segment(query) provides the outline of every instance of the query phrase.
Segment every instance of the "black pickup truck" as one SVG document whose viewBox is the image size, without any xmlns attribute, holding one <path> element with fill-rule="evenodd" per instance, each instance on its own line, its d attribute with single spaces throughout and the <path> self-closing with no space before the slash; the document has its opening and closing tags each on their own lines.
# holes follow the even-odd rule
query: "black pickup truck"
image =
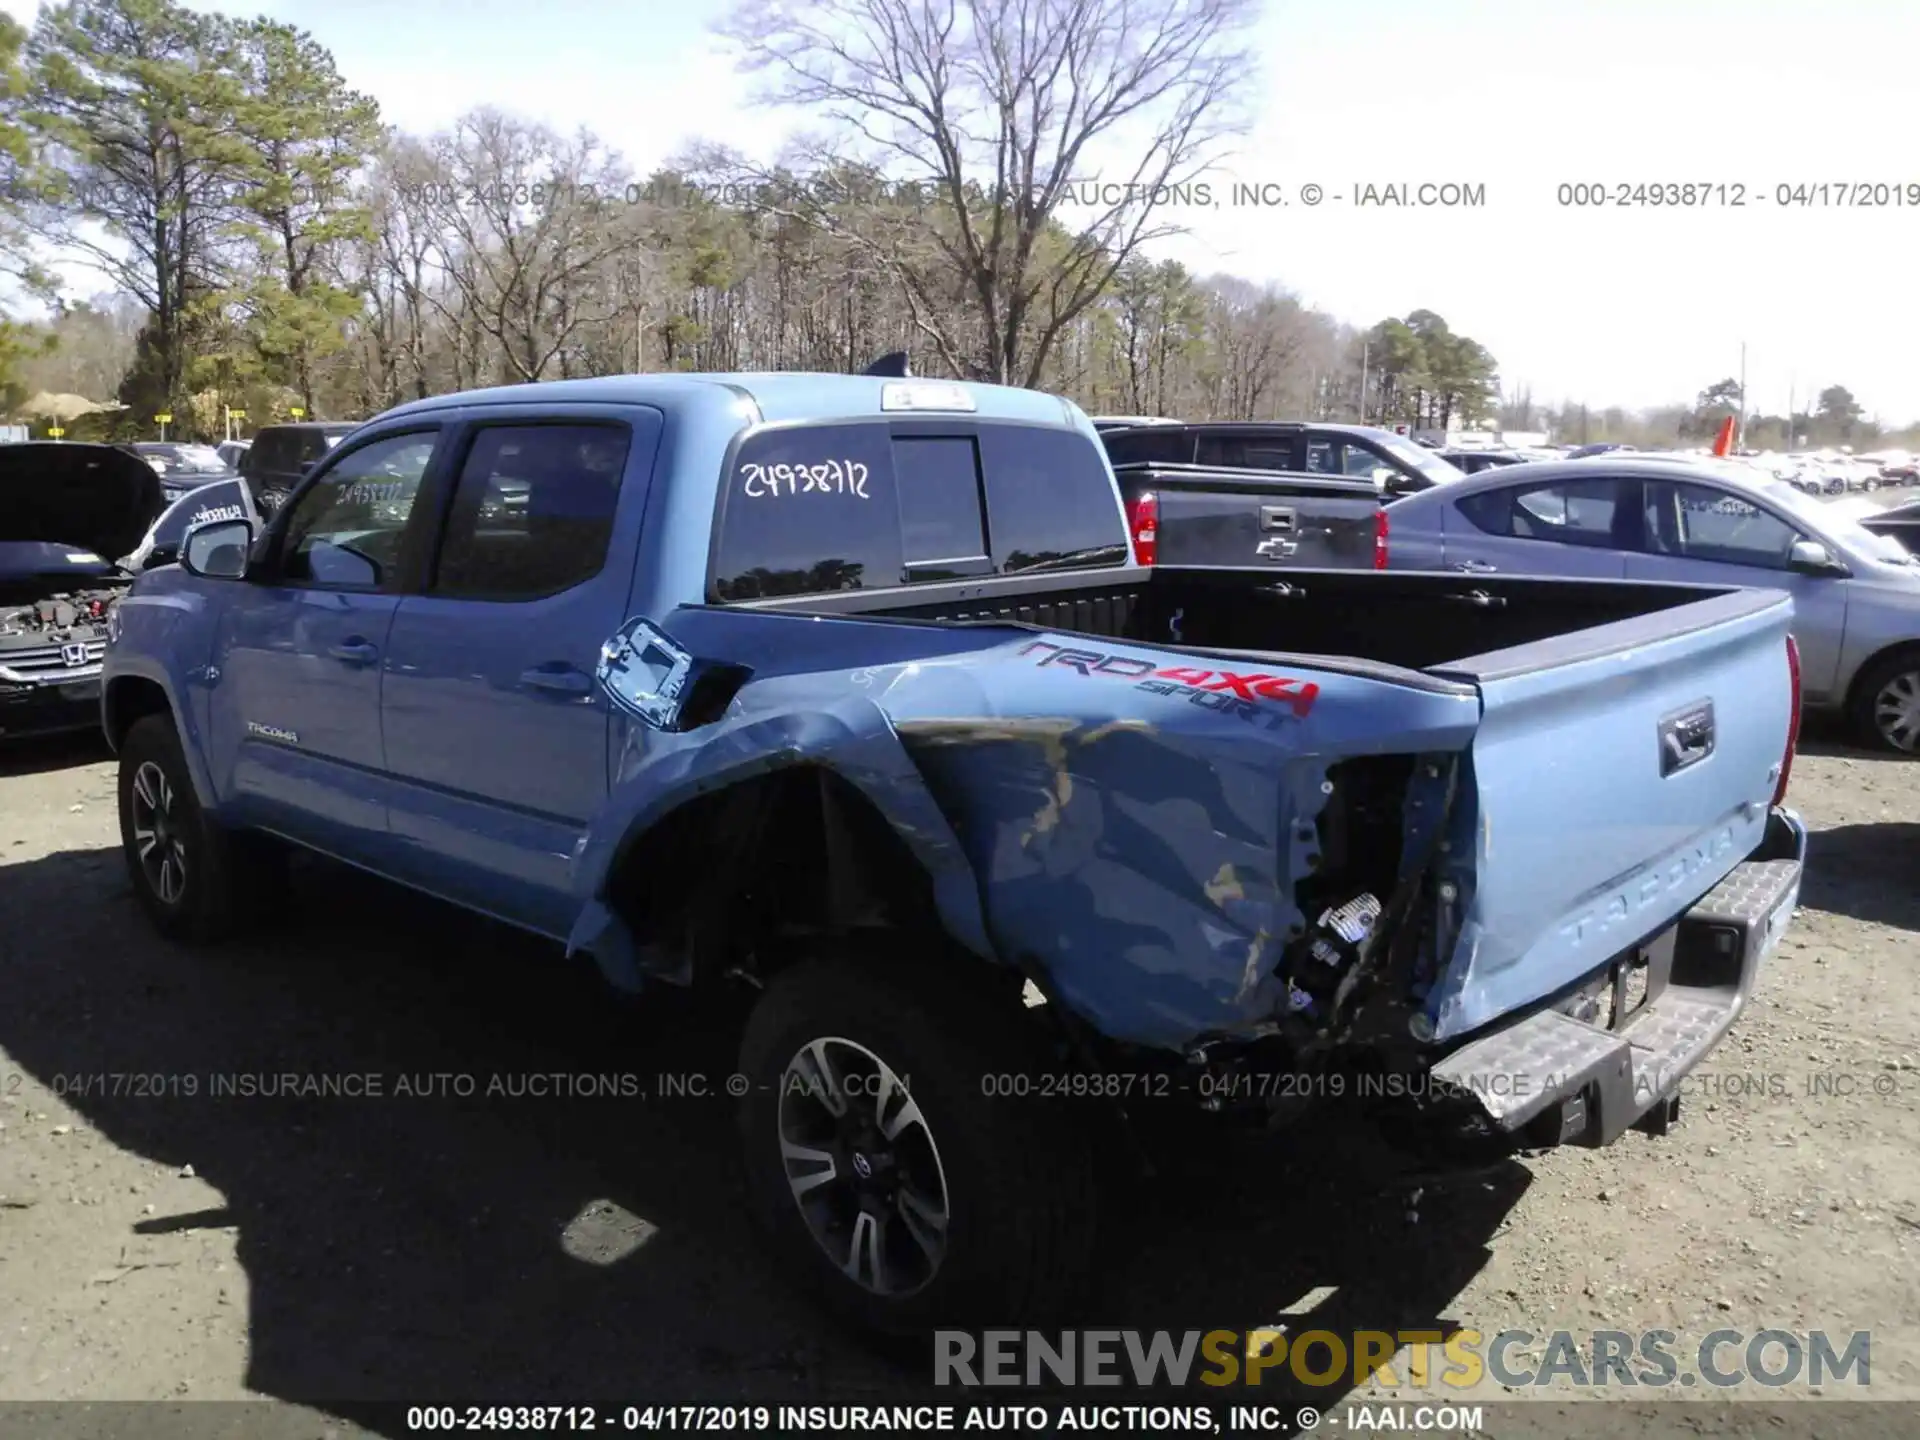
<svg viewBox="0 0 1920 1440">
<path fill-rule="evenodd" d="M 1144 423 L 1103 429 L 1100 434 L 1125 499 L 1136 550 L 1144 563 L 1246 565 L 1385 569 L 1390 541 L 1388 507 L 1393 499 L 1460 477 L 1462 472 L 1431 452 L 1392 432 L 1364 426 L 1267 422 L 1174 424 Z"/>
</svg>

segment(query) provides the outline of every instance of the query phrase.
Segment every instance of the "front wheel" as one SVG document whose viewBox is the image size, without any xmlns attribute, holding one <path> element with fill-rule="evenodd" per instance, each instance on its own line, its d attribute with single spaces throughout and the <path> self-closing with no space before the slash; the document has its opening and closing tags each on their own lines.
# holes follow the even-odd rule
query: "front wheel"
<svg viewBox="0 0 1920 1440">
<path fill-rule="evenodd" d="M 1920 650 L 1910 650 L 1887 657 L 1871 666 L 1857 681 L 1850 717 L 1857 740 L 1871 748 L 1907 754 L 1920 753 Z"/>
<path fill-rule="evenodd" d="M 151 714 L 132 725 L 120 747 L 118 793 L 123 855 L 136 897 L 159 932 L 172 939 L 205 943 L 223 938 L 260 910 L 281 881 L 283 856 L 256 837 L 230 834 L 214 823 L 199 804 L 178 736 L 169 717 Z"/>
<path fill-rule="evenodd" d="M 1045 1051 L 1016 1005 L 1010 1011 L 988 990 L 943 973 L 901 973 L 934 962 L 909 951 L 888 962 L 809 961 L 776 977 L 749 1020 L 739 1066 L 746 1085 L 740 1120 L 750 1194 L 777 1258 L 799 1284 L 841 1317 L 882 1338 L 907 1337 L 938 1328 L 1030 1323 L 1063 1310 L 1086 1269 L 1093 1239 L 1093 1156 L 1085 1124 L 1073 1125 L 1072 1103 L 1002 1077 L 1042 1073 Z"/>
</svg>

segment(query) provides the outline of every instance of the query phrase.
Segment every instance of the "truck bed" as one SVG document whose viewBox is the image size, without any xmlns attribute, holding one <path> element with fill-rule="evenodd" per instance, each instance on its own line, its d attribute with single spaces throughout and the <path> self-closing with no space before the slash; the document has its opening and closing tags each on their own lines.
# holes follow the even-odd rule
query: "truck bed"
<svg viewBox="0 0 1920 1440">
<path fill-rule="evenodd" d="M 1762 846 L 1786 755 L 1793 705 L 1787 639 L 1791 605 L 1778 592 L 1637 583 L 1423 573 L 1159 567 L 1040 578 L 997 592 L 994 582 L 885 594 L 848 593 L 743 608 L 910 624 L 1030 627 L 1031 639 L 988 638 L 963 662 L 951 632 L 924 652 L 954 657 L 925 680 L 966 679 L 918 714 L 907 689 L 891 690 L 886 707 L 903 734 L 938 737 L 949 770 L 954 752 L 1008 741 L 1004 717 L 1052 716 L 1038 730 L 1080 717 L 1091 735 L 1129 720 L 1168 756 L 1222 755 L 1192 699 L 1253 742 L 1233 783 L 1260 813 L 1283 811 L 1288 786 L 1321 784 L 1342 761 L 1367 756 L 1437 759 L 1456 755 L 1461 788 L 1451 823 L 1461 897 L 1454 942 L 1425 1003 L 1435 1040 L 1467 1035 L 1585 981 L 1671 924 Z M 1125 793 L 1139 782 L 1140 758 L 1109 773 L 1096 751 L 1070 749 L 1073 793 Z M 947 789 L 956 798 L 991 790 L 997 770 L 987 761 Z M 1399 823 L 1367 844 L 1398 854 Z M 865 648 L 912 653 L 904 637 Z M 1297 855 L 1281 871 L 1304 880 Z"/>
<path fill-rule="evenodd" d="M 1091 584 L 1086 574 L 1023 578 L 1015 589 L 985 584 L 915 587 L 913 604 L 900 603 L 902 592 L 853 592 L 762 602 L 743 608 L 971 624 L 1016 624 L 1091 637 L 1198 648 L 1308 656 L 1337 666 L 1351 659 L 1414 670 L 1446 666 L 1735 593 L 1723 588 L 1624 581 L 1342 570 L 1290 570 L 1283 576 L 1252 568 L 1158 566 L 1150 570 L 1105 571 Z M 1711 623 L 1717 611 L 1701 613 L 1700 623 Z M 1672 627 L 1664 620 L 1652 628 L 1666 634 Z"/>
</svg>

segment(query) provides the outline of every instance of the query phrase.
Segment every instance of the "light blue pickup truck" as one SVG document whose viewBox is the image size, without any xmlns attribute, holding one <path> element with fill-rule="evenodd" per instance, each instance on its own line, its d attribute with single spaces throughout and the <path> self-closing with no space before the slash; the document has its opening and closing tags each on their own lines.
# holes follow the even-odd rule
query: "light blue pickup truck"
<svg viewBox="0 0 1920 1440">
<path fill-rule="evenodd" d="M 1156 1102 L 1271 1115 L 1289 1077 L 1360 1071 L 1419 1079 L 1420 1120 L 1535 1144 L 1598 1143 L 1670 1120 L 1680 1079 L 1734 1023 L 1797 900 L 1806 832 L 1782 805 L 1797 729 L 1790 600 L 1777 593 L 1599 581 L 1137 565 L 1110 465 L 1088 419 L 1067 400 L 1017 389 L 874 377 L 740 374 L 605 378 L 455 394 L 393 409 L 343 439 L 268 523 L 217 519 L 187 532 L 178 562 L 142 572 L 112 615 L 101 714 L 120 759 L 119 807 L 129 877 L 142 906 L 168 936 L 210 941 L 269 900 L 290 846 L 319 851 L 588 954 L 615 987 L 736 984 L 758 992 L 741 1044 L 743 1162 L 775 1252 L 828 1303 L 881 1332 L 1032 1319 L 1067 1300 L 1095 1233 L 1095 1117 Z"/>
</svg>

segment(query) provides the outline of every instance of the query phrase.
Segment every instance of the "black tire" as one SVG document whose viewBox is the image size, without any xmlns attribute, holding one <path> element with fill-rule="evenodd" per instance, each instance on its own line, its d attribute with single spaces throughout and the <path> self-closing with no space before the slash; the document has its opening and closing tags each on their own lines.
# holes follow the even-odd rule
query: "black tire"
<svg viewBox="0 0 1920 1440">
<path fill-rule="evenodd" d="M 877 1340 L 899 1342 L 939 1328 L 1040 1324 L 1068 1313 L 1090 1266 L 1095 1236 L 1094 1149 L 1086 1109 L 1100 1102 L 1049 1097 L 989 1095 L 995 1077 L 1059 1069 L 1019 1006 L 947 972 L 901 974 L 930 964 L 924 950 L 905 948 L 885 960 L 809 960 L 777 975 L 747 1021 L 739 1068 L 748 1085 L 739 1113 L 749 1195 L 777 1262 L 795 1283 L 839 1317 Z M 913 1225 L 883 1231 L 876 1246 L 905 1259 L 896 1293 L 884 1294 L 845 1273 L 818 1239 L 792 1189 L 782 1151 L 782 1101 L 790 1068 L 806 1046 L 827 1038 L 866 1049 L 905 1079 L 932 1139 L 947 1204 L 943 1254 L 914 1289 Z M 832 1209 L 859 1188 L 853 1174 L 864 1156 L 837 1141 L 839 1178 L 822 1186 L 811 1206 Z M 908 1175 L 910 1129 L 904 1130 L 897 1175 Z"/>
<path fill-rule="evenodd" d="M 1883 657 L 1866 668 L 1856 680 L 1849 707 L 1849 725 L 1857 742 L 1868 748 L 1893 753 L 1912 755 L 1920 754 L 1920 724 L 1897 729 L 1883 722 L 1882 697 L 1892 688 L 1906 688 L 1920 698 L 1920 648 L 1909 648 Z"/>
<path fill-rule="evenodd" d="M 123 852 L 134 894 L 156 928 L 169 939 L 202 944 L 222 940 L 267 911 L 281 895 L 285 878 L 285 852 L 264 838 L 230 832 L 212 822 L 201 809 L 171 717 L 150 714 L 133 724 L 119 749 L 118 805 Z M 141 850 L 149 838 L 173 851 L 173 888 L 164 884 Z M 159 828 L 149 823 L 157 803 L 165 819 Z"/>
</svg>

